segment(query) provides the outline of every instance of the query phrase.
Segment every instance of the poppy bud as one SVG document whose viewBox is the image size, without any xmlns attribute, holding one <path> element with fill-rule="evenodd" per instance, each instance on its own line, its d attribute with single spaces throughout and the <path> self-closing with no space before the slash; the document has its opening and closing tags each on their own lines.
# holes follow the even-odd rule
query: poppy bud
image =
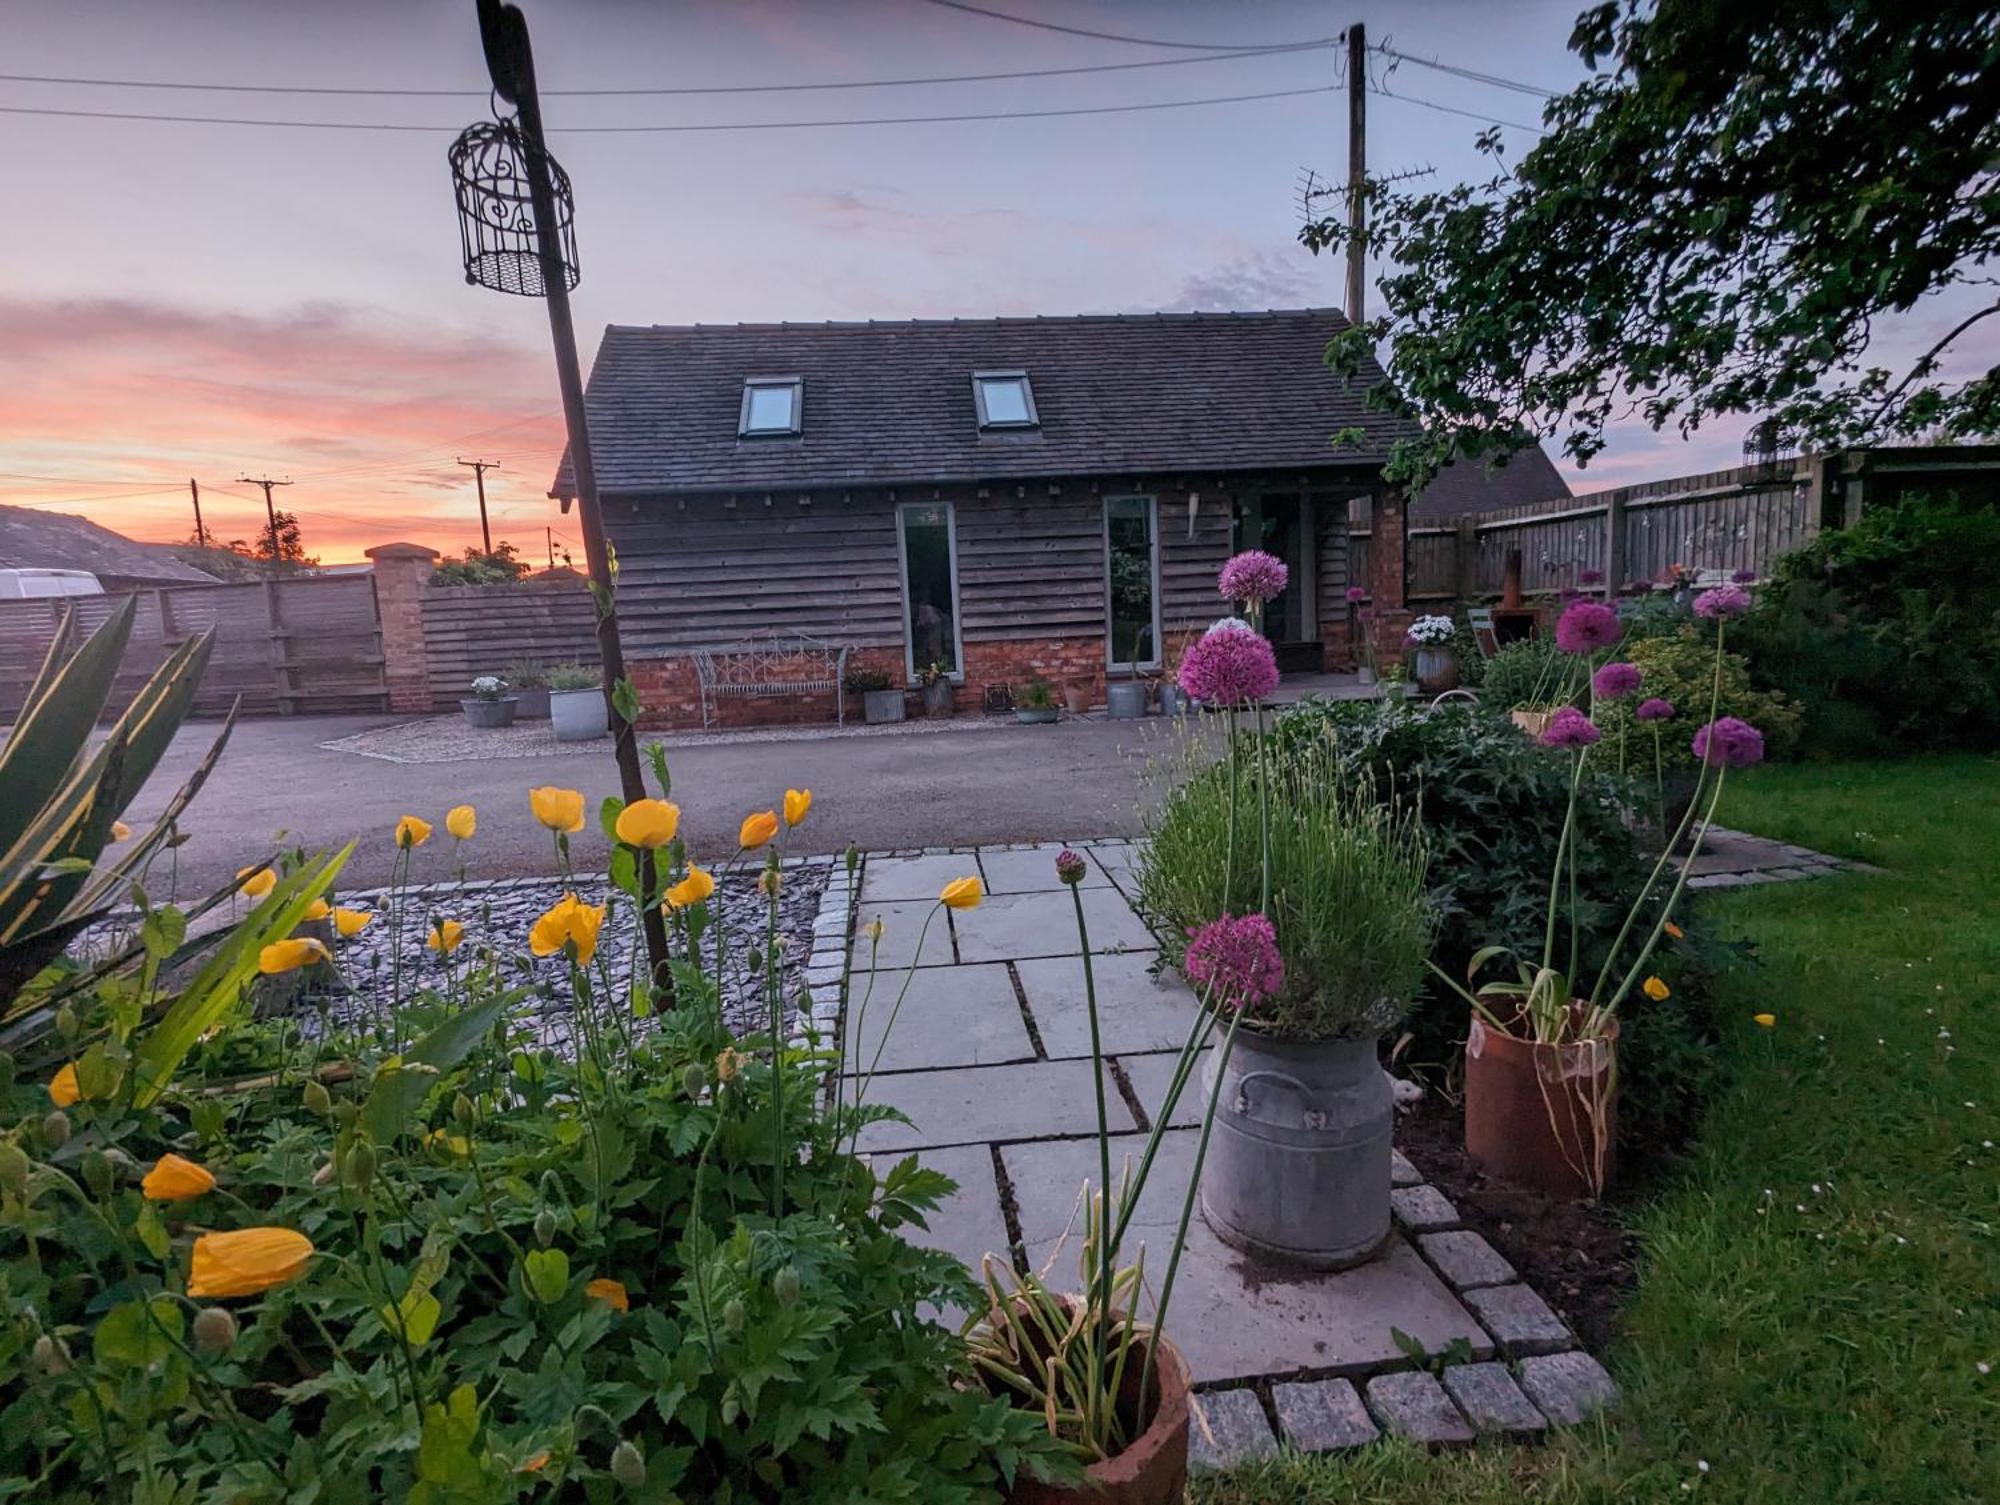
<svg viewBox="0 0 2000 1505">
<path fill-rule="evenodd" d="M 12 1139 L 0 1142 L 0 1188 L 18 1194 L 25 1190 L 32 1165 L 25 1152 Z"/>
<path fill-rule="evenodd" d="M 770 867 L 759 874 L 758 889 L 761 895 L 770 897 L 778 894 L 781 884 L 781 876 L 778 868 Z"/>
<path fill-rule="evenodd" d="M 328 1160 L 318 1167 L 312 1178 L 312 1184 L 316 1186 L 325 1186 L 333 1181 L 335 1173 L 334 1161 Z"/>
<path fill-rule="evenodd" d="M 195 1345 L 204 1353 L 217 1354 L 227 1351 L 235 1343 L 238 1333 L 237 1322 L 228 1310 L 218 1307 L 208 1307 L 200 1311 L 193 1320 L 191 1331 Z"/>
<path fill-rule="evenodd" d="M 851 842 L 846 849 L 843 858 L 846 871 L 851 874 L 858 868 L 860 857 L 860 849 Z"/>
<path fill-rule="evenodd" d="M 553 1212 L 545 1206 L 537 1215 L 533 1224 L 534 1237 L 541 1248 L 548 1248 L 552 1243 L 557 1231 L 557 1221 Z"/>
<path fill-rule="evenodd" d="M 48 1376 L 56 1376 L 67 1372 L 71 1366 L 68 1352 L 59 1339 L 45 1333 L 35 1341 L 32 1351 L 32 1359 L 37 1371 Z"/>
<path fill-rule="evenodd" d="M 332 1112 L 333 1104 L 329 1091 L 323 1083 L 316 1079 L 310 1079 L 305 1085 L 302 1095 L 303 1106 L 313 1114 L 324 1117 Z"/>
<path fill-rule="evenodd" d="M 80 1022 L 72 1005 L 65 1001 L 57 1010 L 54 1019 L 56 1031 L 66 1041 L 74 1041 L 80 1030 Z"/>
<path fill-rule="evenodd" d="M 544 1201 L 555 1202 L 562 1200 L 563 1192 L 560 1177 L 552 1170 L 544 1172 L 541 1182 L 541 1195 Z"/>
<path fill-rule="evenodd" d="M 455 1123 L 462 1127 L 468 1127 L 473 1123 L 475 1116 L 474 1106 L 470 1098 L 461 1092 L 455 1095 L 452 1106 L 452 1116 Z"/>
<path fill-rule="evenodd" d="M 51 1148 L 59 1149 L 69 1141 L 71 1132 L 70 1121 L 66 1113 L 59 1109 L 50 1112 L 42 1122 L 42 1132 L 45 1140 Z"/>
<path fill-rule="evenodd" d="M 691 1062 L 684 1069 L 682 1079 L 684 1088 L 690 1097 L 699 1097 L 706 1087 L 708 1082 L 707 1071 L 700 1062 Z"/>
<path fill-rule="evenodd" d="M 726 1331 L 732 1334 L 740 1333 L 744 1327 L 747 1315 L 745 1306 L 741 1298 L 731 1297 L 723 1308 L 723 1321 Z"/>
<path fill-rule="evenodd" d="M 344 1099 L 334 1105 L 333 1118 L 337 1125 L 343 1129 L 351 1127 L 358 1117 L 358 1105 L 349 1099 Z"/>
<path fill-rule="evenodd" d="M 344 1180 L 356 1189 L 365 1191 L 372 1182 L 377 1163 L 376 1154 L 371 1144 L 365 1140 L 356 1140 L 348 1149 L 344 1164 Z"/>
<path fill-rule="evenodd" d="M 748 948 L 747 957 L 747 963 L 748 971 L 753 975 L 758 975 L 762 973 L 764 964 L 764 953 L 761 947 L 753 945 Z"/>
<path fill-rule="evenodd" d="M 92 1150 L 84 1156 L 81 1166 L 82 1178 L 93 1194 L 101 1198 L 109 1194 L 114 1184 L 114 1174 L 111 1160 L 100 1150 Z"/>
<path fill-rule="evenodd" d="M 610 1473 L 619 1483 L 629 1488 L 636 1489 L 645 1484 L 646 1470 L 643 1458 L 636 1446 L 628 1440 L 621 1440 L 613 1451 L 610 1460 Z"/>
<path fill-rule="evenodd" d="M 790 1307 L 796 1302 L 800 1291 L 800 1278 L 794 1266 L 787 1265 L 780 1268 L 772 1278 L 772 1293 L 781 1306 Z"/>
</svg>

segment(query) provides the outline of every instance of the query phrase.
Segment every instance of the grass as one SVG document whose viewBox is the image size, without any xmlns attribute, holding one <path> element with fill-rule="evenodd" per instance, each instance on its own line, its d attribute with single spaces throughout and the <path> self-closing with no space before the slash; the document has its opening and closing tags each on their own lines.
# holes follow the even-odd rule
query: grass
<svg viewBox="0 0 2000 1505">
<path fill-rule="evenodd" d="M 1762 962 L 1723 981 L 1731 1084 L 1711 1111 L 1688 1164 L 1634 1220 L 1644 1243 L 1641 1283 L 1608 1363 L 1627 1394 L 1619 1414 L 1538 1445 L 1435 1454 L 1391 1444 L 1332 1459 L 1292 1458 L 1199 1483 L 1197 1505 L 1481 1505 L 1485 1502 L 1771 1501 L 1974 1502 L 2000 1492 L 2000 1102 L 2000 761 L 1960 756 L 1866 765 L 1769 767 L 1740 778 L 1724 799 L 1728 824 L 1879 864 L 1889 872 L 1727 892 L 1701 907 L 1694 918 L 1755 942 Z M 1766 1032 L 1750 1016 L 1768 1009 L 1778 1024 Z"/>
</svg>

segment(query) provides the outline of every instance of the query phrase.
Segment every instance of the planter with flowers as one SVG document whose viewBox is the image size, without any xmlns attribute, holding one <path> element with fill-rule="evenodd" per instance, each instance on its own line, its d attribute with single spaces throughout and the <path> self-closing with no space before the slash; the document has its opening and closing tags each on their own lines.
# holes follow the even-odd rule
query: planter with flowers
<svg viewBox="0 0 2000 1505">
<path fill-rule="evenodd" d="M 1014 708 L 1017 721 L 1024 724 L 1053 724 L 1058 718 L 1058 709 L 1051 686 L 1045 680 L 1035 679 L 1028 682 L 1014 698 Z"/>
<path fill-rule="evenodd" d="M 1437 694 L 1456 688 L 1460 678 L 1456 656 L 1452 646 L 1457 628 L 1449 615 L 1429 614 L 1417 618 L 1408 631 L 1406 640 L 1414 649 L 1414 672 L 1420 693 Z"/>
<path fill-rule="evenodd" d="M 1566 609 L 1556 629 L 1557 644 L 1591 676 L 1591 714 L 1571 705 L 1557 711 L 1539 740 L 1572 759 L 1570 804 L 1549 883 L 1542 952 L 1531 960 L 1494 946 L 1474 954 L 1463 983 L 1439 973 L 1471 1006 L 1465 1070 L 1465 1143 L 1470 1156 L 1493 1174 L 1560 1197 L 1600 1197 L 1615 1172 L 1619 1010 L 1670 996 L 1669 985 L 1649 969 L 1664 936 L 1677 935 L 1672 916 L 1714 815 L 1728 771 L 1755 765 L 1764 755 L 1764 735 L 1739 718 L 1715 715 L 1728 620 L 1749 607 L 1745 593 L 1728 586 L 1704 596 L 1695 609 L 1715 624 L 1715 675 L 1707 719 L 1689 742 L 1699 772 L 1693 793 L 1593 978 L 1580 967 L 1582 921 L 1577 911 L 1577 790 L 1592 759 L 1619 754 L 1616 744 L 1604 744 L 1600 720 L 1644 690 L 1644 673 L 1633 664 L 1610 661 L 1624 631 L 1614 611 L 1600 603 L 1578 599 Z M 1674 708 L 1653 697 L 1632 716 L 1659 737 Z M 1510 961 L 1512 976 L 1483 977 L 1493 962 Z M 1667 869 L 1678 855 L 1677 871 L 1667 885 Z"/>
<path fill-rule="evenodd" d="M 946 667 L 941 662 L 933 662 L 918 672 L 925 717 L 952 717 L 954 710 L 954 686 Z"/>
<path fill-rule="evenodd" d="M 495 675 L 482 675 L 471 682 L 469 695 L 460 699 L 461 711 L 468 725 L 480 729 L 498 729 L 512 726 L 518 703 L 517 698 L 509 694 L 507 681 Z"/>
</svg>

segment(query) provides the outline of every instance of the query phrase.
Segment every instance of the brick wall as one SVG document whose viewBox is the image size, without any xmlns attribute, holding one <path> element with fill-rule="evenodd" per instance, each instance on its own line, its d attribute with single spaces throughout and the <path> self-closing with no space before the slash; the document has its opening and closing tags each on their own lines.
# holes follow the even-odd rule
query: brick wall
<svg viewBox="0 0 2000 1505">
<path fill-rule="evenodd" d="M 1377 654 L 1383 662 L 1400 660 L 1404 651 L 1404 636 L 1415 617 L 1406 600 L 1406 510 L 1403 492 L 1389 489 L 1376 492 L 1371 506 L 1367 585 L 1373 610 L 1372 625 Z"/>
<path fill-rule="evenodd" d="M 390 543 L 363 551 L 372 562 L 389 708 L 397 712 L 430 712 L 434 706 L 425 641 L 423 600 L 439 551 L 410 543 Z"/>
</svg>

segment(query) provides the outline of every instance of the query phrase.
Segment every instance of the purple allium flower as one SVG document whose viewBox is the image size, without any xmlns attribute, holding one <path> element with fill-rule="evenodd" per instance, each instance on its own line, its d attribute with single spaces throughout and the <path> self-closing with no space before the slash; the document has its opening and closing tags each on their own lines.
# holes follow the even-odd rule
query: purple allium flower
<svg viewBox="0 0 2000 1505">
<path fill-rule="evenodd" d="M 1556 642 L 1561 651 L 1573 654 L 1585 654 L 1615 645 L 1623 635 L 1623 628 L 1615 612 L 1600 602 L 1581 600 L 1572 603 L 1564 610 L 1556 628 Z"/>
<path fill-rule="evenodd" d="M 1211 705 L 1234 706 L 1264 699 L 1277 689 L 1280 677 L 1272 646 L 1262 635 L 1247 630 L 1213 629 L 1185 649 L 1176 678 L 1181 689 L 1195 699 Z"/>
<path fill-rule="evenodd" d="M 1073 886 L 1082 882 L 1087 874 L 1087 865 L 1083 855 L 1065 847 L 1055 857 L 1055 870 L 1060 882 L 1066 885 Z"/>
<path fill-rule="evenodd" d="M 1591 681 L 1594 697 L 1605 699 L 1620 699 L 1637 693 L 1642 680 L 1642 672 L 1638 666 L 1627 662 L 1612 662 L 1604 665 L 1597 670 Z"/>
<path fill-rule="evenodd" d="M 1641 702 L 1634 713 L 1636 719 L 1643 722 L 1660 721 L 1671 719 L 1676 715 L 1676 709 L 1670 701 L 1659 697 L 1652 697 Z"/>
<path fill-rule="evenodd" d="M 1353 606 L 1366 601 L 1368 593 L 1362 586 L 1350 586 L 1345 593 L 1346 601 Z"/>
<path fill-rule="evenodd" d="M 1585 586 L 1592 586 L 1601 585 L 1605 579 L 1605 575 L 1602 570 L 1594 569 L 1587 569 L 1580 572 L 1578 579 L 1579 584 Z"/>
<path fill-rule="evenodd" d="M 1227 632 L 1255 633 L 1255 629 L 1244 619 L 1234 616 L 1226 616 L 1213 622 L 1203 635 L 1209 636 Z"/>
<path fill-rule="evenodd" d="M 1731 581 L 1738 584 L 1748 585 L 1753 583 L 1759 578 L 1756 569 L 1743 568 L 1732 572 Z"/>
<path fill-rule="evenodd" d="M 1764 755 L 1764 740 L 1760 731 L 1737 718 L 1721 717 L 1701 728 L 1694 735 L 1691 745 L 1695 757 L 1702 762 L 1734 768 L 1749 767 L 1761 761 Z"/>
<path fill-rule="evenodd" d="M 1262 914 L 1233 917 L 1227 914 L 1191 930 L 1183 967 L 1191 983 L 1207 988 L 1213 1005 L 1241 1010 L 1273 997 L 1283 985 L 1284 969 L 1272 922 Z"/>
<path fill-rule="evenodd" d="M 1219 593 L 1226 600 L 1264 603 L 1282 594 L 1286 588 L 1289 572 L 1284 562 L 1267 552 L 1253 549 L 1237 554 L 1225 563 L 1219 575 Z"/>
<path fill-rule="evenodd" d="M 1540 739 L 1548 747 L 1582 749 L 1600 741 L 1602 731 L 1585 715 L 1574 707 L 1566 706 L 1557 711 Z"/>
<path fill-rule="evenodd" d="M 1692 609 L 1695 615 L 1710 619 L 1725 619 L 1741 616 L 1751 609 L 1752 599 L 1749 593 L 1737 584 L 1727 584 L 1702 593 L 1693 600 Z"/>
</svg>

